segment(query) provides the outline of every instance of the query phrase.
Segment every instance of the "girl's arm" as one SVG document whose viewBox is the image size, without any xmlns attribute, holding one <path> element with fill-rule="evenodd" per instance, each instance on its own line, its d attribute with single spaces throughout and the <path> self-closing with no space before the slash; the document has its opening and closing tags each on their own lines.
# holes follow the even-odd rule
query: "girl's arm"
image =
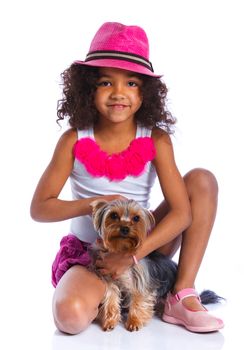
<svg viewBox="0 0 244 350">
<path fill-rule="evenodd" d="M 62 189 L 70 175 L 73 168 L 74 159 L 73 154 L 73 147 L 77 139 L 77 135 L 76 130 L 70 129 L 63 134 L 59 140 L 56 147 L 51 161 L 42 176 L 38 184 L 33 197 L 30 210 L 32 218 L 37 221 L 46 222 L 52 222 L 64 220 L 83 215 L 91 214 L 91 210 L 90 203 L 98 197 L 94 197 L 86 199 L 74 200 L 63 200 L 58 198 Z M 110 200 L 120 197 L 117 195 L 113 195 L 105 197 Z"/>
<path fill-rule="evenodd" d="M 166 133 L 156 128 L 153 133 L 153 137 L 156 149 L 156 156 L 154 163 L 164 197 L 169 207 L 169 212 L 155 227 L 137 254 L 137 258 L 139 259 L 147 255 L 151 252 L 161 247 L 171 241 L 188 227 L 192 221 L 190 204 L 184 181 L 180 174 L 175 162 L 172 143 L 170 137 Z"/>
</svg>

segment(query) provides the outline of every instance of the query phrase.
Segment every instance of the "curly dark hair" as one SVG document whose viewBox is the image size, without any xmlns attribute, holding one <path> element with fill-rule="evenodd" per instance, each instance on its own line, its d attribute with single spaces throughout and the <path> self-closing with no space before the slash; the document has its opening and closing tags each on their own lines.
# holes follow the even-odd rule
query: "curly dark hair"
<svg viewBox="0 0 244 350">
<path fill-rule="evenodd" d="M 94 104 L 94 96 L 96 89 L 96 83 L 99 77 L 99 68 L 86 66 L 74 63 L 61 74 L 63 89 L 63 98 L 58 100 L 57 113 L 58 118 L 57 122 L 64 120 L 67 116 L 70 126 L 79 129 L 85 129 L 90 127 L 96 123 L 99 117 L 98 112 Z M 166 104 L 166 99 L 168 90 L 165 84 L 158 78 L 140 74 L 139 76 L 142 81 L 142 85 L 141 89 L 143 98 L 142 104 L 140 108 L 136 113 L 137 122 L 142 126 L 151 128 L 157 126 L 163 129 L 168 133 L 173 133 L 173 125 L 175 124 L 176 120 L 167 109 Z"/>
</svg>

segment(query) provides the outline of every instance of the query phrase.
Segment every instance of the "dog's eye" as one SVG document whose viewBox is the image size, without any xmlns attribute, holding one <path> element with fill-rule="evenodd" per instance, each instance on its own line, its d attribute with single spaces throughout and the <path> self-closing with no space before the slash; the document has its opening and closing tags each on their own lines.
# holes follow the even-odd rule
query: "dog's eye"
<svg viewBox="0 0 244 350">
<path fill-rule="evenodd" d="M 140 218 L 137 214 L 136 216 L 133 217 L 133 221 L 135 222 L 139 222 Z"/>
<path fill-rule="evenodd" d="M 119 219 L 119 217 L 117 213 L 116 212 L 112 212 L 110 215 L 110 218 L 114 220 Z"/>
</svg>

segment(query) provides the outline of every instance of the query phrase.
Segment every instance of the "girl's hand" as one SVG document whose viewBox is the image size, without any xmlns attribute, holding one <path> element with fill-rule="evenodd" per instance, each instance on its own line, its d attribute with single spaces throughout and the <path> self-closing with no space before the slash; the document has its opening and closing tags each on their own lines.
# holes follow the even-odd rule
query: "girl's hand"
<svg viewBox="0 0 244 350">
<path fill-rule="evenodd" d="M 118 278 L 127 270 L 131 267 L 134 263 L 132 255 L 125 253 L 101 253 L 99 257 L 96 261 L 95 263 L 96 267 L 97 267 L 102 275 L 110 275 L 113 279 L 117 279 Z"/>
</svg>

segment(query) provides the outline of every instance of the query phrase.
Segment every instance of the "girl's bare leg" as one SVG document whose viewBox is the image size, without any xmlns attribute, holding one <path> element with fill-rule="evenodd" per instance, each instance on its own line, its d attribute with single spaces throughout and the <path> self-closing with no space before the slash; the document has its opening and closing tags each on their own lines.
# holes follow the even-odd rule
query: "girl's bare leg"
<svg viewBox="0 0 244 350">
<path fill-rule="evenodd" d="M 84 266 L 75 265 L 65 273 L 59 282 L 56 288 L 53 299 L 53 311 L 54 321 L 58 329 L 63 332 L 71 334 L 77 334 L 86 329 L 96 317 L 98 313 L 98 308 L 105 292 L 105 285 L 95 274 L 90 272 Z"/>
<path fill-rule="evenodd" d="M 192 223 L 182 235 L 178 237 L 172 242 L 159 249 L 159 251 L 172 257 L 181 244 L 178 271 L 177 279 L 174 288 L 175 293 L 185 288 L 194 288 L 194 283 L 204 255 L 215 219 L 217 206 L 218 192 L 218 185 L 216 179 L 212 173 L 204 169 L 194 169 L 185 175 L 184 179 L 191 204 L 192 212 Z M 195 297 L 188 297 L 182 301 L 186 306 L 194 310 L 204 309 Z M 154 213 L 157 222 L 166 214 L 168 210 L 166 202 L 162 202 Z"/>
</svg>

